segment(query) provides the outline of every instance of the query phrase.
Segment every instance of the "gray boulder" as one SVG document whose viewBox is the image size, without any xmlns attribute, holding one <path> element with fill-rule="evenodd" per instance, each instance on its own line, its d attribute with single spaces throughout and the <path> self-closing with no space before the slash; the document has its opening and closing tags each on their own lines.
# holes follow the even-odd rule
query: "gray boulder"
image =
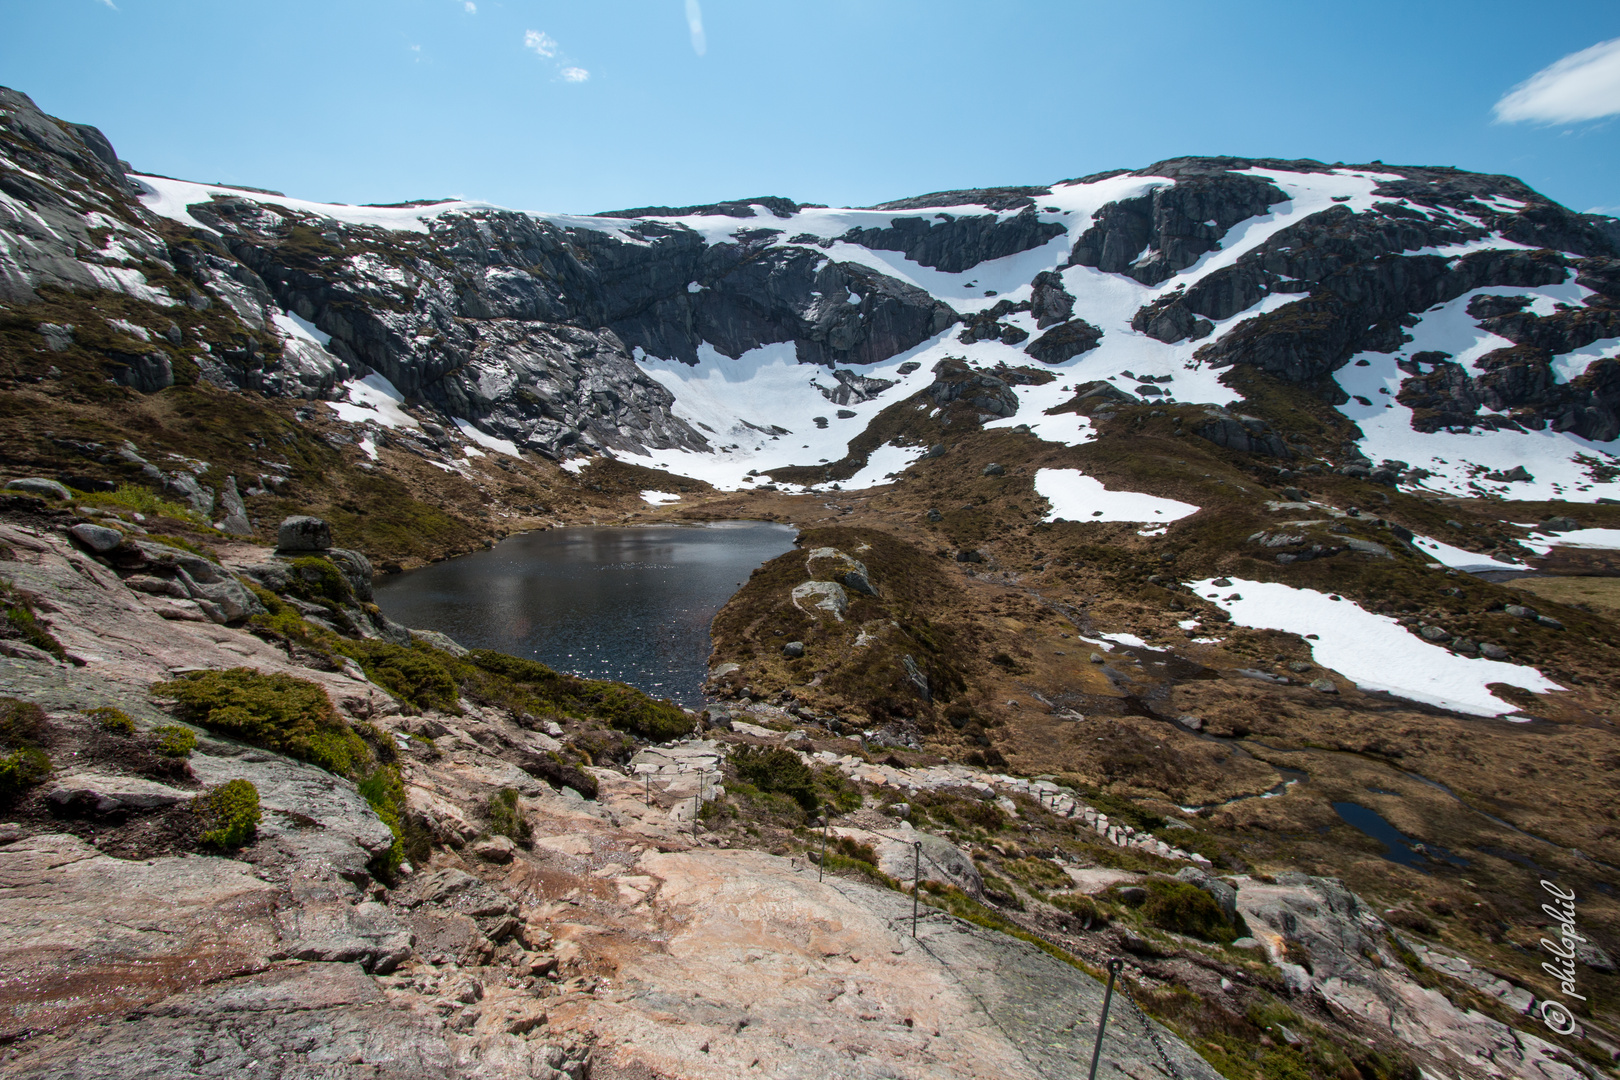
<svg viewBox="0 0 1620 1080">
<path fill-rule="evenodd" d="M 808 581 L 794 587 L 791 596 L 794 606 L 800 610 L 817 617 L 830 615 L 841 623 L 848 608 L 848 597 L 843 587 L 836 582 Z"/>
<path fill-rule="evenodd" d="M 228 476 L 222 488 L 220 496 L 220 506 L 225 515 L 217 527 L 222 531 L 231 535 L 246 536 L 252 534 L 253 530 L 237 487 L 234 476 Z"/>
<path fill-rule="evenodd" d="M 39 477 L 30 477 L 13 480 L 6 484 L 5 490 L 13 492 L 62 501 L 70 501 L 73 497 L 71 491 L 65 486 L 57 481 Z"/>
<path fill-rule="evenodd" d="M 328 550 L 332 545 L 330 527 L 324 520 L 310 516 L 289 516 L 282 521 L 278 529 L 277 550 L 281 552 L 318 552 Z"/>
<path fill-rule="evenodd" d="M 124 534 L 114 529 L 89 523 L 82 523 L 69 528 L 69 534 L 84 547 L 97 554 L 104 554 L 118 548 L 124 542 Z"/>
</svg>

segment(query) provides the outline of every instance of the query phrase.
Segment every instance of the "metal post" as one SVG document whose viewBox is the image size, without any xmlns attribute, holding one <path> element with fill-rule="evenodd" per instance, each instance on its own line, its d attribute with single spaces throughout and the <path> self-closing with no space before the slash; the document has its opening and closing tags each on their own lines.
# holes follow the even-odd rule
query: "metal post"
<svg viewBox="0 0 1620 1080">
<path fill-rule="evenodd" d="M 920 862 L 922 845 L 920 841 L 914 841 L 914 875 L 912 933 L 914 940 L 917 935 L 918 908 L 920 889 Z"/>
<path fill-rule="evenodd" d="M 1089 1074 L 1089 1080 L 1095 1080 L 1113 991 L 1116 977 L 1123 967 L 1123 959 L 1113 958 L 1107 962 L 1108 977 Z"/>
<path fill-rule="evenodd" d="M 823 839 L 820 863 L 818 867 L 818 881 L 823 880 L 829 830 L 830 826 L 830 807 L 823 806 Z"/>
<path fill-rule="evenodd" d="M 698 772 L 699 786 L 695 796 L 693 829 L 694 843 L 698 842 L 698 825 L 701 808 L 704 771 L 700 769 Z"/>
</svg>

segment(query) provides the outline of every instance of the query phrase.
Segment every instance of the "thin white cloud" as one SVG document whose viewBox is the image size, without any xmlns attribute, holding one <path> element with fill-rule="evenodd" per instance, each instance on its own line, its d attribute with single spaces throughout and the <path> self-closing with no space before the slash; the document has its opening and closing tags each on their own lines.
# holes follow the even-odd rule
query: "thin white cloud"
<svg viewBox="0 0 1620 1080">
<path fill-rule="evenodd" d="M 588 70 L 578 67 L 570 66 L 562 69 L 559 73 L 560 78 L 565 82 L 576 83 L 580 83 L 588 80 L 589 76 Z"/>
<path fill-rule="evenodd" d="M 109 8 L 115 11 L 119 10 L 113 0 L 101 0 L 99 1 Z"/>
<path fill-rule="evenodd" d="M 702 14 L 699 0 L 685 0 L 685 12 L 690 34 L 692 47 L 696 55 L 703 56 L 706 52 L 706 37 L 702 20 Z"/>
<path fill-rule="evenodd" d="M 530 29 L 526 32 L 524 40 L 525 47 L 537 53 L 542 58 L 554 58 L 557 54 L 559 47 L 557 42 L 546 33 Z"/>
<path fill-rule="evenodd" d="M 1597 119 L 1620 113 L 1620 38 L 1615 38 L 1566 56 L 1539 72 L 1506 94 L 1494 107 L 1496 122 L 1509 123 L 1529 121 L 1550 124 L 1573 123 Z"/>
<path fill-rule="evenodd" d="M 477 14 L 477 5 L 471 0 L 465 0 L 464 5 L 464 11 L 468 14 Z"/>
</svg>

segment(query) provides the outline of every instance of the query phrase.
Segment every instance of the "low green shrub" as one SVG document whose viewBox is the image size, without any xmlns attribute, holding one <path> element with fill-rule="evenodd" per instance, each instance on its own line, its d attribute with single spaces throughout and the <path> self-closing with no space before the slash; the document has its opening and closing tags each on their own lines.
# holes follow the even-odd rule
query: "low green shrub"
<svg viewBox="0 0 1620 1080">
<path fill-rule="evenodd" d="M 357 790 L 395 837 L 389 848 L 372 859 L 369 867 L 375 876 L 386 880 L 391 878 L 405 857 L 404 826 L 406 802 L 402 781 L 396 768 L 383 764 L 358 783 Z"/>
<path fill-rule="evenodd" d="M 281 673 L 263 674 L 247 667 L 188 673 L 174 680 L 153 685 L 152 694 L 175 699 L 184 719 L 217 732 L 318 765 L 340 775 L 352 776 L 371 762 L 371 753 L 362 739 L 336 714 L 321 685 Z"/>
<path fill-rule="evenodd" d="M 45 780 L 52 768 L 49 758 L 35 743 L 46 722 L 45 712 L 36 704 L 12 698 L 0 698 L 0 799 L 11 800 L 25 789 Z"/>
<path fill-rule="evenodd" d="M 815 774 L 795 752 L 784 747 L 760 747 L 744 745 L 735 748 L 727 759 L 738 777 L 762 791 L 783 794 L 793 799 L 806 813 L 815 811 L 819 805 L 815 784 Z"/>
<path fill-rule="evenodd" d="M 639 690 L 621 684 L 583 679 L 583 700 L 592 705 L 592 711 L 615 728 L 654 742 L 667 741 L 689 734 L 697 722 L 670 702 L 651 698 Z"/>
<path fill-rule="evenodd" d="M 374 647 L 379 643 L 366 643 L 372 647 L 363 650 L 370 662 L 361 661 L 369 677 L 394 694 L 417 708 L 456 711 L 459 694 L 456 680 L 446 668 L 427 652 L 426 648 L 389 646 L 381 650 Z"/>
<path fill-rule="evenodd" d="M 507 787 L 501 789 L 489 797 L 485 810 L 491 834 L 504 835 L 520 846 L 527 848 L 531 845 L 533 836 L 532 826 L 520 806 L 520 795 L 516 789 Z"/>
<path fill-rule="evenodd" d="M 1236 940 L 1236 932 L 1212 897 L 1206 892 L 1188 883 L 1166 878 L 1148 878 L 1141 883 L 1149 895 L 1139 910 L 1141 917 L 1148 924 L 1162 929 L 1224 944 Z"/>
<path fill-rule="evenodd" d="M 123 735 L 133 735 L 136 729 L 133 719 L 122 710 L 112 706 L 103 706 L 85 710 L 85 714 L 98 722 L 102 729 L 112 733 Z"/>
<path fill-rule="evenodd" d="M 48 756 L 36 747 L 24 747 L 11 752 L 0 759 L 0 797 L 9 798 L 18 794 L 24 789 L 39 783 L 49 775 L 52 767 Z"/>
<path fill-rule="evenodd" d="M 192 800 L 192 809 L 204 819 L 205 830 L 199 839 L 205 844 L 223 849 L 235 849 L 256 839 L 256 829 L 261 819 L 259 795 L 255 785 L 244 779 L 235 779 L 210 790 Z"/>
<path fill-rule="evenodd" d="M 197 735 L 188 728 L 178 725 L 163 725 L 153 729 L 152 733 L 157 739 L 156 752 L 163 756 L 173 758 L 189 758 L 197 743 Z"/>
</svg>

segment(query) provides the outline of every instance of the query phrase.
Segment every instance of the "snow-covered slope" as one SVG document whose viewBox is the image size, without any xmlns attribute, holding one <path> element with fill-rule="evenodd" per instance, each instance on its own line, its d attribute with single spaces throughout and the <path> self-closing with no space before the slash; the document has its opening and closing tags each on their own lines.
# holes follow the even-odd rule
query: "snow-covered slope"
<svg viewBox="0 0 1620 1080">
<path fill-rule="evenodd" d="M 1244 365 L 1333 401 L 1362 434 L 1353 446 L 1315 451 L 1323 467 L 1385 473 L 1404 485 L 1451 493 L 1593 500 L 1609 489 L 1620 413 L 1620 224 L 1562 209 L 1513 179 L 1438 169 L 1202 158 L 1037 187 L 937 193 L 869 209 L 804 206 L 779 198 L 589 215 L 522 213 L 465 200 L 390 207 L 330 205 L 252 190 L 122 173 L 109 149 L 69 134 L 8 90 L 2 119 L 18 141 L 1 166 L 17 180 L 0 193 L 0 278 L 10 299 L 47 287 L 116 290 L 153 308 L 153 358 L 120 376 L 144 391 L 166 386 L 158 312 L 189 289 L 223 303 L 280 352 L 181 349 L 216 384 L 334 401 L 345 420 L 386 430 L 383 413 L 365 408 L 368 376 L 458 422 L 448 429 L 498 452 L 532 450 L 559 460 L 607 452 L 736 488 L 772 471 L 850 458 L 850 441 L 887 408 L 935 385 L 935 366 L 949 358 L 985 374 L 1030 369 L 1040 377 L 1009 378 L 987 426 L 1027 426 L 1038 438 L 1074 446 L 1095 436 L 1085 415 L 1050 411 L 1100 382 L 1135 400 L 1234 406 L 1231 372 Z M 886 445 L 844 484 L 880 482 L 915 458 L 922 448 Z M 1223 443 L 1248 453 L 1293 455 L 1282 438 Z M 205 250 L 173 247 L 185 234 L 206 238 Z"/>
</svg>

